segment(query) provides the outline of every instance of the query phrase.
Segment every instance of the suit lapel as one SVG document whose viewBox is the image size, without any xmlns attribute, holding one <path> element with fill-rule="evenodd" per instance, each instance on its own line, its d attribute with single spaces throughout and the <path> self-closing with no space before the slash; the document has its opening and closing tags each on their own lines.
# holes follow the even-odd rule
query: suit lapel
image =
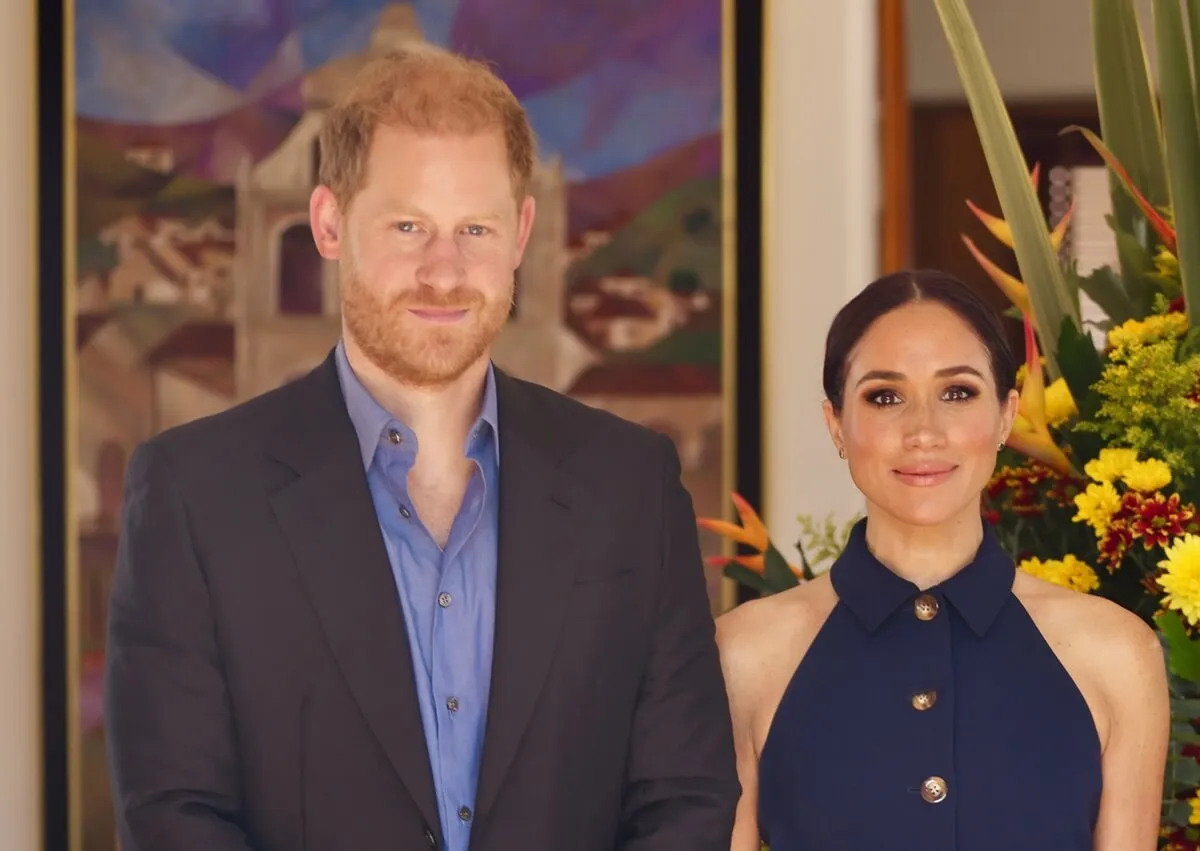
<svg viewBox="0 0 1200 851">
<path fill-rule="evenodd" d="M 438 811 L 415 685 L 409 642 L 394 580 L 365 475 L 353 427 L 344 406 L 333 360 L 328 360 L 297 387 L 305 401 L 295 409 L 294 420 L 283 424 L 269 452 L 299 475 L 272 496 L 272 506 L 343 676 L 383 749 L 419 807 L 428 825 L 440 835 Z"/>
<path fill-rule="evenodd" d="M 556 428 L 552 411 L 544 410 L 540 398 L 497 369 L 500 447 L 499 549 L 492 678 L 476 808 L 481 818 L 494 802 L 530 720 L 553 659 L 567 611 L 573 578 L 571 548 L 578 545 L 573 529 L 567 473 L 559 467 L 569 448 L 570 435 Z"/>
</svg>

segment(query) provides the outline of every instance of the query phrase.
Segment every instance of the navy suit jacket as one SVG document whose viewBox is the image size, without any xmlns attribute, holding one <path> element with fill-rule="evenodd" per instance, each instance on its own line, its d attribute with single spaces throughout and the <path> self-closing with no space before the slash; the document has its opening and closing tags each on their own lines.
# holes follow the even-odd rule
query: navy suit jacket
<svg viewBox="0 0 1200 851">
<path fill-rule="evenodd" d="M 130 460 L 109 626 L 106 684 L 106 726 L 122 851 L 395 851 L 441 847 L 441 837 L 405 626 L 354 434 L 331 357 L 306 377 L 220 414 L 167 431 L 140 446 Z M 493 674 L 471 851 L 728 851 L 738 790 L 729 712 L 706 595 L 693 511 L 672 442 L 660 435 L 497 371 L 502 470 Z"/>
</svg>

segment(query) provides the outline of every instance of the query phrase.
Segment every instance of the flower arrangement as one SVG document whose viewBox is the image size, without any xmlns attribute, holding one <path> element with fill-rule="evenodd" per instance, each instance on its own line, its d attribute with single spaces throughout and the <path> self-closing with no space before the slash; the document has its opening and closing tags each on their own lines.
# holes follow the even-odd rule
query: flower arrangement
<svg viewBox="0 0 1200 851">
<path fill-rule="evenodd" d="M 1081 592 L 1104 595 L 1143 617 L 1163 636 L 1172 680 L 1174 725 L 1164 797 L 1161 849 L 1200 849 L 1200 590 L 1200 224 L 1200 126 L 1192 70 L 1189 34 L 1200 33 L 1200 7 L 1171 0 L 1152 0 L 1159 92 L 1153 90 L 1139 19 L 1132 0 L 1092 0 L 1093 61 L 1102 133 L 1075 126 L 1062 131 L 1082 133 L 1107 165 L 1113 212 L 1108 221 L 1118 248 L 1117 268 L 1105 267 L 1084 275 L 1059 255 L 1074 206 L 1051 229 L 1036 200 L 1037 165 L 1030 174 L 964 0 L 934 0 L 984 148 L 1003 214 L 996 217 L 966 203 L 993 235 L 1015 253 L 1021 278 L 1006 274 L 965 236 L 964 243 L 1025 323 L 1026 363 L 1018 377 L 1022 402 L 1013 435 L 985 494 L 984 510 L 1022 570 Z M 1086 293 L 1106 317 L 1096 328 L 1086 328 L 1080 317 L 1080 293 Z"/>
</svg>

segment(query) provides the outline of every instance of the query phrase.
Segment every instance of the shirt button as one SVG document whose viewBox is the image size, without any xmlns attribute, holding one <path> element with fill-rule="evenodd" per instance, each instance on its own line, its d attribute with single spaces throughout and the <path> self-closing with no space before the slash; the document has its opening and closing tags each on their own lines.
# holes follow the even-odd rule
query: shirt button
<svg viewBox="0 0 1200 851">
<path fill-rule="evenodd" d="M 920 692 L 914 694 L 911 699 L 912 705 L 917 711 L 924 711 L 930 709 L 935 705 L 937 698 L 937 694 L 935 690 Z"/>
<path fill-rule="evenodd" d="M 388 440 L 393 444 L 399 444 L 401 441 L 401 435 L 397 430 L 393 429 L 389 429 L 388 434 Z"/>
<path fill-rule="evenodd" d="M 399 514 L 406 519 L 411 519 L 411 513 L 407 506 L 403 504 L 399 504 Z"/>
<path fill-rule="evenodd" d="M 931 776 L 922 783 L 921 790 L 921 795 L 924 800 L 929 803 L 934 804 L 942 802 L 947 797 L 948 789 L 946 782 L 943 778 L 936 776 Z"/>
<path fill-rule="evenodd" d="M 472 819 L 472 812 L 469 807 L 463 806 L 458 811 L 458 816 L 461 821 L 468 822 Z"/>
<path fill-rule="evenodd" d="M 440 607 L 445 608 L 449 607 L 452 601 L 451 595 L 447 592 L 442 592 L 438 597 L 438 602 Z"/>
<path fill-rule="evenodd" d="M 447 709 L 452 713 L 457 711 L 459 707 L 459 700 L 455 697 L 450 697 L 446 703 Z"/>
<path fill-rule="evenodd" d="M 922 621 L 929 621 L 938 615 L 939 605 L 937 599 L 930 594 L 922 594 L 916 600 L 914 604 L 914 611 L 917 618 Z"/>
</svg>

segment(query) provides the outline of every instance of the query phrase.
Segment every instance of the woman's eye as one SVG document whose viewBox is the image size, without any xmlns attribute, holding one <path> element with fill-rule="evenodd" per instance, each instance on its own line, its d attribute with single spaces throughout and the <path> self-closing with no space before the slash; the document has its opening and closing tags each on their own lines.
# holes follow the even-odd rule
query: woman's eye
<svg viewBox="0 0 1200 851">
<path fill-rule="evenodd" d="M 965 401 L 974 398 L 977 394 L 976 389 L 965 386 L 956 386 L 948 389 L 945 394 L 948 399 L 952 401 Z"/>
<path fill-rule="evenodd" d="M 868 402 L 879 407 L 895 405 L 900 403 L 900 397 L 893 390 L 878 390 L 870 393 L 867 397 Z"/>
</svg>

